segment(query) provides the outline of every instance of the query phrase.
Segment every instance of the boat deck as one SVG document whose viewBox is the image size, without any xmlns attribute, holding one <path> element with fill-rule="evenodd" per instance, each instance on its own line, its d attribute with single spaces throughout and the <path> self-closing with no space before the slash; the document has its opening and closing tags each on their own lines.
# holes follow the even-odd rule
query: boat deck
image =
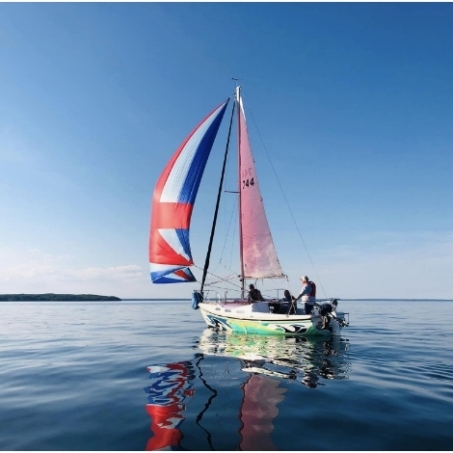
<svg viewBox="0 0 453 453">
<path fill-rule="evenodd" d="M 238 300 L 224 301 L 219 302 L 209 301 L 199 304 L 202 305 L 212 313 L 216 313 L 241 318 L 256 318 L 265 319 L 282 320 L 296 317 L 303 320 L 309 320 L 318 316 L 318 314 L 306 315 L 304 308 L 297 308 L 297 314 L 288 314 L 286 311 L 282 313 L 276 312 L 275 308 L 279 306 L 285 307 L 285 304 L 281 304 L 278 300 L 272 300 L 261 302 L 250 303 L 245 300 Z"/>
</svg>

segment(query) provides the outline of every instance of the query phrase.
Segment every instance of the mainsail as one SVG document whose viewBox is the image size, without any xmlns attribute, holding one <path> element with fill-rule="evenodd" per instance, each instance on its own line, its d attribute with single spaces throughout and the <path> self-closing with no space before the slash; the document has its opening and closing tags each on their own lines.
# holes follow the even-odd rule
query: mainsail
<svg viewBox="0 0 453 453">
<path fill-rule="evenodd" d="M 277 278 L 285 277 L 279 262 L 266 215 L 255 169 L 255 165 L 249 141 L 245 114 L 239 87 L 236 91 L 236 98 L 239 105 L 238 113 L 239 117 L 239 168 L 240 214 L 242 258 L 244 278 Z"/>
<path fill-rule="evenodd" d="M 190 134 L 174 154 L 163 171 L 155 187 L 153 196 L 149 248 L 149 257 L 151 278 L 154 283 L 167 283 L 188 282 L 196 280 L 189 268 L 193 263 L 189 239 L 189 231 L 192 212 L 201 179 L 214 141 L 225 112 L 229 99 L 228 99 L 207 116 Z"/>
</svg>

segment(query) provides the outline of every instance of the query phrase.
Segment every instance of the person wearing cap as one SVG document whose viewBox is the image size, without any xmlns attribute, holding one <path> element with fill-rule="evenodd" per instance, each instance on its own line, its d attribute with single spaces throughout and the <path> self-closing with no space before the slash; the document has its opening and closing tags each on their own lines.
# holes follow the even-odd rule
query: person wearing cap
<svg viewBox="0 0 453 453">
<path fill-rule="evenodd" d="M 264 301 L 264 299 L 261 294 L 261 292 L 257 289 L 255 288 L 253 284 L 250 284 L 249 286 L 249 290 L 248 299 L 249 303 L 257 302 L 260 301 Z"/>
<path fill-rule="evenodd" d="M 310 315 L 313 309 L 316 299 L 316 286 L 307 276 L 303 276 L 301 279 L 303 285 L 300 293 L 295 300 L 296 304 L 300 298 L 304 302 L 305 308 L 305 313 Z"/>
</svg>

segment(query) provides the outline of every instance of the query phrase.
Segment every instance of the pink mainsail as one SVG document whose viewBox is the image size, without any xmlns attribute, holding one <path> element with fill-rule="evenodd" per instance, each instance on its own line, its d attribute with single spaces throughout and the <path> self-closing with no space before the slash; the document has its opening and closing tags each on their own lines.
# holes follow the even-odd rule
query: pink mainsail
<svg viewBox="0 0 453 453">
<path fill-rule="evenodd" d="M 239 183 L 240 199 L 240 220 L 242 235 L 242 257 L 244 278 L 280 278 L 285 277 L 279 262 L 267 219 L 255 169 L 255 165 L 249 141 L 245 114 L 239 87 L 236 91 L 236 98 L 239 105 L 238 113 L 239 117 L 239 163 L 240 179 Z"/>
</svg>

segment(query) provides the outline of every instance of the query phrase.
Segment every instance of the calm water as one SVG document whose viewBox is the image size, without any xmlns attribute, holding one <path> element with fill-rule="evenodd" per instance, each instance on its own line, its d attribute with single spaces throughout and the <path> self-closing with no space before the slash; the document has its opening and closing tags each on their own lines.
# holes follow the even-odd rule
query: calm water
<svg viewBox="0 0 453 453">
<path fill-rule="evenodd" d="M 0 450 L 138 450 L 167 448 L 196 450 L 453 450 L 453 302 L 340 302 L 340 308 L 351 313 L 351 327 L 344 329 L 341 341 L 306 341 L 294 338 L 250 337 L 217 333 L 206 329 L 199 312 L 191 309 L 190 302 L 52 303 L 0 302 Z"/>
</svg>

